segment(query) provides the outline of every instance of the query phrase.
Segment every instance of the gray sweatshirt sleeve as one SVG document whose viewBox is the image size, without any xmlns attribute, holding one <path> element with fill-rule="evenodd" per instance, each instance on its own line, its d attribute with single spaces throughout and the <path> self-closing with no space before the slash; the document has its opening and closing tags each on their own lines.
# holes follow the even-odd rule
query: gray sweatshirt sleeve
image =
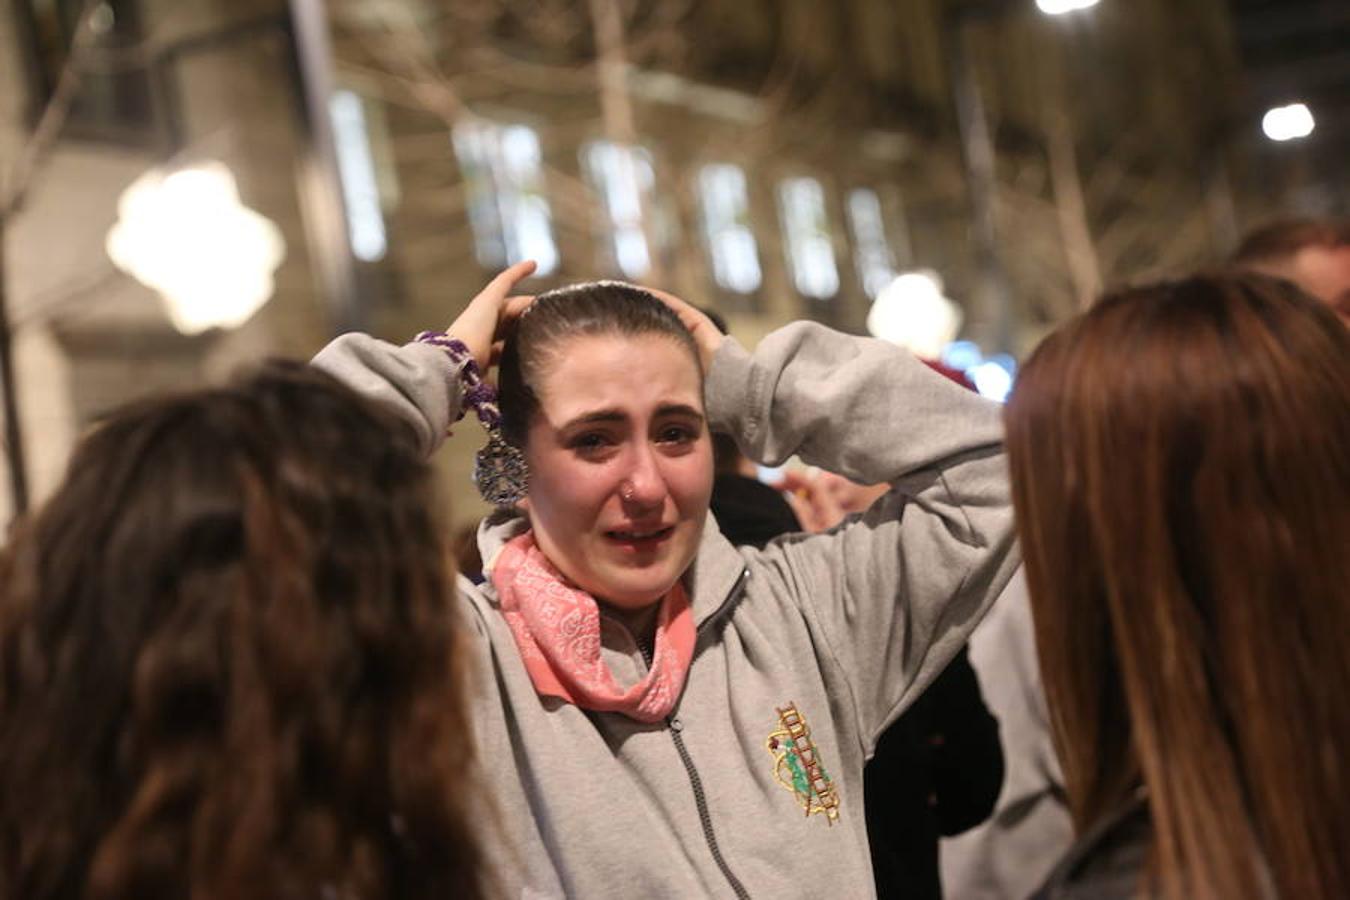
<svg viewBox="0 0 1350 900">
<path fill-rule="evenodd" d="M 889 482 L 893 489 L 865 513 L 824 534 L 775 542 L 760 556 L 762 574 L 791 596 L 823 639 L 824 666 L 833 667 L 851 698 L 865 752 L 870 755 L 876 736 L 946 665 L 1016 569 L 1013 518 L 1002 440 L 1001 407 L 962 388 L 928 368 L 906 351 L 877 340 L 847 336 L 813 323 L 795 323 L 766 336 L 752 356 L 732 340 L 723 341 L 709 373 L 707 391 L 710 421 L 736 434 L 746 454 L 764 463 L 777 464 L 792 456 L 863 483 Z"/>
<path fill-rule="evenodd" d="M 336 338 L 314 357 L 312 364 L 408 422 L 414 427 L 424 454 L 430 455 L 444 440 L 449 425 L 458 417 L 463 401 L 459 368 L 441 348 L 416 342 L 399 346 L 359 333 L 349 333 Z"/>
</svg>

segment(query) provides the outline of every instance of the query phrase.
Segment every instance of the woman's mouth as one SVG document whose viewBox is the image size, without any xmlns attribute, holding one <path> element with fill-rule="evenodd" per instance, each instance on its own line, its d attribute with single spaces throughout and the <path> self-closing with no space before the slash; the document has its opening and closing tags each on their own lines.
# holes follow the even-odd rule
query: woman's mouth
<svg viewBox="0 0 1350 900">
<path fill-rule="evenodd" d="M 638 551 L 654 549 L 671 536 L 674 530 L 674 526 L 658 528 L 619 530 L 610 530 L 605 532 L 606 538 L 623 549 L 634 551 Z"/>
</svg>

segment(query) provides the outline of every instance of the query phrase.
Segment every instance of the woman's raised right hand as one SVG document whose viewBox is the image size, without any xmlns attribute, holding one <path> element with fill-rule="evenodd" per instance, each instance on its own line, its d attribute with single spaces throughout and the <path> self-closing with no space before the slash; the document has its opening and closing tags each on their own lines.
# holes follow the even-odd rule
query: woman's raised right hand
<svg viewBox="0 0 1350 900">
<path fill-rule="evenodd" d="M 473 299 L 445 333 L 465 344 L 482 372 L 486 373 L 494 359 L 494 346 L 499 344 L 508 325 L 533 302 L 533 296 L 513 296 L 512 293 L 518 283 L 533 274 L 537 264 L 530 259 L 510 266 L 495 277 Z"/>
</svg>

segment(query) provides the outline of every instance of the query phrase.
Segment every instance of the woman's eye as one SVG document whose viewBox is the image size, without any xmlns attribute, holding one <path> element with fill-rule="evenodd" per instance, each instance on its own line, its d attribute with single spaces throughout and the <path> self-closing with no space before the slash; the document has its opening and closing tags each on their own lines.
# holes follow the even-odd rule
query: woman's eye
<svg viewBox="0 0 1350 900">
<path fill-rule="evenodd" d="M 597 433 L 585 433 L 572 439 L 570 445 L 573 449 L 585 454 L 598 452 L 610 446 L 610 442 L 605 435 Z"/>
<path fill-rule="evenodd" d="M 678 444 L 687 443 L 697 438 L 697 431 L 686 426 L 668 426 L 660 430 L 658 440 L 663 443 Z"/>
</svg>

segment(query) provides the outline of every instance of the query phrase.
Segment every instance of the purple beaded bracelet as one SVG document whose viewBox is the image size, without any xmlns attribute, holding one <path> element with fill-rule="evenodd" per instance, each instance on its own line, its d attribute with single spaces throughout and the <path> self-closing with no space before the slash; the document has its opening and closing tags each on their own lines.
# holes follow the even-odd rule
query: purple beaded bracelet
<svg viewBox="0 0 1350 900">
<path fill-rule="evenodd" d="M 488 433 L 489 441 L 475 456 L 474 480 L 482 497 L 488 502 L 498 507 L 513 507 L 527 495 L 529 475 L 528 466 L 521 451 L 507 442 L 500 430 L 501 417 L 495 388 L 483 380 L 478 366 L 467 346 L 463 342 L 444 333 L 427 331 L 417 335 L 415 341 L 441 348 L 458 367 L 458 373 L 464 389 L 459 419 L 463 417 L 465 408 L 472 408 Z"/>
<path fill-rule="evenodd" d="M 467 409 L 472 408 L 485 428 L 492 432 L 499 427 L 501 419 L 500 412 L 496 402 L 497 396 L 495 388 L 483 379 L 478 365 L 465 343 L 442 332 L 424 331 L 415 336 L 415 341 L 432 345 L 444 350 L 452 362 L 459 366 L 459 377 L 463 385 L 462 406 L 456 421 L 462 419 Z"/>
</svg>

